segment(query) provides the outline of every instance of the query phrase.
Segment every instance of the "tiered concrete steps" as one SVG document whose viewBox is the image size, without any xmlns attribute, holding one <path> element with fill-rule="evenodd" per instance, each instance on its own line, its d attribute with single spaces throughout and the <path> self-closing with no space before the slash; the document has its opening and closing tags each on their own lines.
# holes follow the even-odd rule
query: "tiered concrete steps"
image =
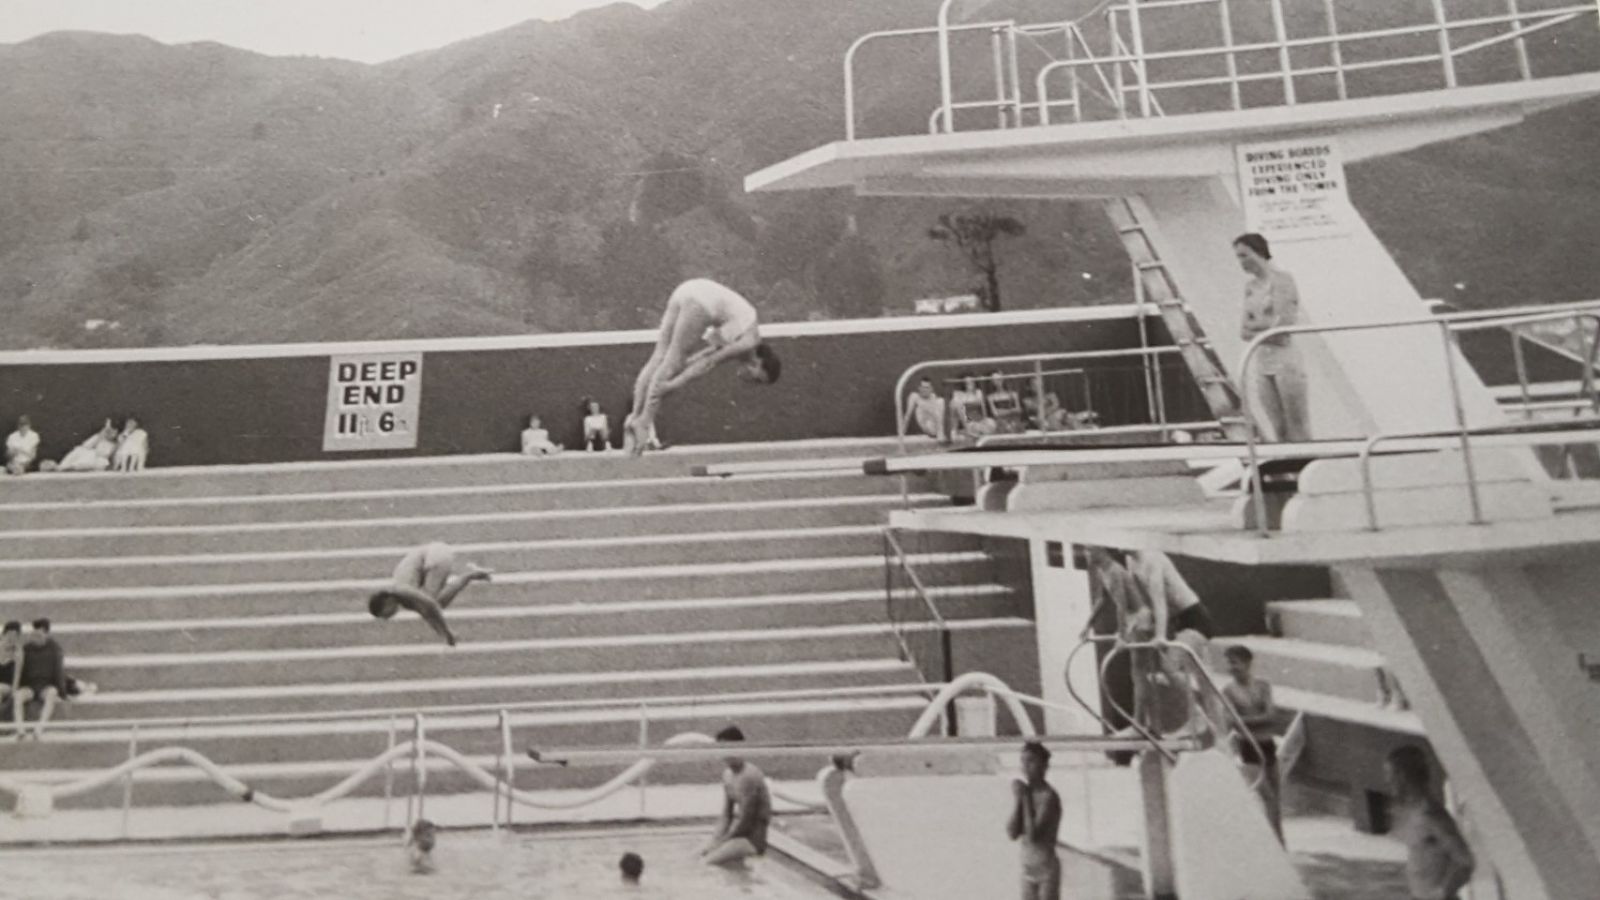
<svg viewBox="0 0 1600 900">
<path fill-rule="evenodd" d="M 924 705 L 917 675 L 886 626 L 881 526 L 892 508 L 948 502 L 916 485 L 833 472 L 720 480 L 689 477 L 693 465 L 728 460 L 868 456 L 888 448 L 849 443 L 674 450 L 633 461 L 611 453 L 542 459 L 502 457 L 152 471 L 131 476 L 43 476 L 9 480 L 0 496 L 0 618 L 52 617 L 72 674 L 98 683 L 101 693 L 66 706 L 44 741 L 0 744 L 7 771 L 57 781 L 120 763 L 131 747 L 191 746 L 268 793 L 295 797 L 320 791 L 410 732 L 414 711 L 423 710 L 427 734 L 488 765 L 501 750 L 498 709 L 508 705 L 513 747 L 631 745 L 738 721 L 755 740 L 780 741 L 903 736 Z M 929 535 L 918 544 L 918 565 L 949 621 L 991 646 L 1033 647 L 1032 626 L 974 538 Z M 414 615 L 380 623 L 365 613 L 365 598 L 410 545 L 435 538 L 496 571 L 494 582 L 470 587 L 447 614 L 462 644 L 446 649 Z M 134 784 L 140 804 L 217 803 L 223 794 L 188 769 L 143 771 Z M 535 788 L 593 785 L 610 772 L 522 767 L 518 785 Z M 62 805 L 120 804 L 123 790 L 113 785 Z M 465 781 L 437 768 L 429 790 L 466 790 Z M 769 764 L 776 774 L 810 775 L 815 759 Z M 706 766 L 680 764 L 651 777 L 707 776 Z"/>
</svg>

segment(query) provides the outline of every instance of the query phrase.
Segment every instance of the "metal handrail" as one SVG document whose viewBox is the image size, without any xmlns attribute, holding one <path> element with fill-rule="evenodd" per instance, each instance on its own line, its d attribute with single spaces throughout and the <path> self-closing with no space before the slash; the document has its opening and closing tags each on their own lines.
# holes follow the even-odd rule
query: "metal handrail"
<svg viewBox="0 0 1600 900">
<path fill-rule="evenodd" d="M 1251 367 L 1261 346 L 1278 338 L 1302 334 L 1323 334 L 1416 327 L 1439 327 L 1444 344 L 1446 373 L 1457 427 L 1448 434 L 1459 435 L 1475 522 L 1482 522 L 1481 509 L 1472 457 L 1471 436 L 1474 431 L 1506 427 L 1502 424 L 1472 427 L 1467 424 L 1457 373 L 1455 335 L 1457 331 L 1504 327 L 1541 321 L 1578 318 L 1600 321 L 1600 301 L 1591 300 L 1573 304 L 1555 304 L 1524 310 L 1474 311 L 1374 322 L 1281 326 L 1269 329 L 1254 336 L 1245 349 L 1240 366 L 1241 408 L 1246 421 L 1246 448 L 1258 533 L 1263 537 L 1271 536 L 1259 463 L 1254 394 L 1249 388 Z M 1430 431 L 1418 435 L 1382 434 L 1375 436 L 1382 440 L 1411 436 L 1416 437 L 1437 436 L 1438 432 Z"/>
<path fill-rule="evenodd" d="M 1181 348 L 1170 346 L 1114 350 L 1032 354 L 1005 356 L 928 360 L 918 362 L 907 368 L 896 382 L 894 398 L 898 447 L 902 455 L 906 449 L 905 405 L 908 387 L 913 377 L 928 369 L 984 365 L 1004 365 L 1033 362 L 1139 358 L 1147 367 L 1155 357 L 1180 354 Z"/>
<path fill-rule="evenodd" d="M 1340 99 L 1349 99 L 1347 75 L 1359 71 L 1423 64 L 1439 65 L 1445 88 L 1457 87 L 1456 59 L 1505 43 L 1515 43 L 1520 80 L 1534 79 L 1526 41 L 1530 35 L 1600 13 L 1595 4 L 1572 3 L 1548 9 L 1522 10 L 1513 2 L 1506 13 L 1449 18 L 1443 0 L 1433 0 L 1430 21 L 1357 32 L 1341 32 L 1331 0 L 1323 0 L 1327 34 L 1299 37 L 1288 35 L 1283 0 L 1271 0 L 1272 39 L 1235 44 L 1229 0 L 1134 0 L 1116 4 L 1104 2 L 1075 19 L 1036 23 L 996 20 L 974 23 L 951 23 L 952 0 L 941 0 L 935 26 L 875 32 L 858 39 L 845 53 L 846 138 L 857 139 L 855 57 L 862 44 L 878 38 L 933 36 L 937 44 L 939 79 L 938 101 L 929 118 L 930 132 L 956 132 L 955 114 L 962 109 L 999 109 L 1001 127 L 1022 125 L 1025 108 L 1035 108 L 1039 124 L 1050 124 L 1050 111 L 1057 106 L 1073 106 L 1075 121 L 1083 121 L 1077 72 L 1087 65 L 1103 84 L 1122 118 L 1127 115 L 1126 92 L 1135 92 L 1141 117 L 1159 116 L 1157 92 L 1193 87 L 1228 86 L 1230 108 L 1242 110 L 1241 83 L 1272 80 L 1282 82 L 1285 106 L 1297 104 L 1296 80 L 1307 76 L 1333 74 Z M 1223 27 L 1223 46 L 1147 51 L 1142 13 L 1171 7 L 1216 5 Z M 997 100 L 956 101 L 951 35 L 980 30 L 992 31 Z M 1054 59 L 1035 74 L 1035 99 L 1023 98 L 1017 41 L 1025 37 L 1051 57 L 1057 55 L 1035 40 L 1037 36 L 1064 35 L 1067 59 Z M 1362 61 L 1346 61 L 1345 48 L 1356 44 L 1430 35 L 1437 37 L 1435 52 Z M 1227 75 L 1163 81 L 1150 78 L 1150 65 L 1168 60 L 1225 60 Z M 1097 55 L 1081 25 L 1103 12 L 1109 30 L 1110 53 Z M 1239 55 L 1275 53 L 1275 71 L 1262 73 L 1239 73 Z M 1058 101 L 1050 99 L 1049 75 L 1064 70 L 1073 72 L 1072 100 Z M 1295 68 L 1292 51 L 1307 48 L 1327 48 L 1331 64 Z M 1472 33 L 1492 26 L 1504 29 L 1481 39 Z M 1123 65 L 1133 72 L 1133 85 L 1123 84 Z M 1455 46 L 1451 38 L 1466 31 L 1469 42 Z M 1127 22 L 1128 38 L 1124 42 L 1121 22 Z M 1076 58 L 1079 44 L 1087 58 Z M 1105 73 L 1110 65 L 1115 83 Z"/>
<path fill-rule="evenodd" d="M 956 679 L 953 657 L 953 635 L 948 622 L 938 608 L 916 570 L 911 566 L 903 547 L 891 527 L 884 527 L 883 534 L 885 545 L 885 612 L 895 638 L 906 660 L 916 668 L 919 678 L 927 679 L 905 636 L 904 630 L 894 614 L 893 601 L 895 593 L 892 580 L 893 566 L 898 567 L 907 577 L 916 595 L 932 618 L 933 625 L 939 636 L 941 660 L 939 682 L 950 683 Z M 954 716 L 947 718 L 948 727 L 954 728 Z M 894 558 L 891 565 L 891 550 Z"/>
</svg>

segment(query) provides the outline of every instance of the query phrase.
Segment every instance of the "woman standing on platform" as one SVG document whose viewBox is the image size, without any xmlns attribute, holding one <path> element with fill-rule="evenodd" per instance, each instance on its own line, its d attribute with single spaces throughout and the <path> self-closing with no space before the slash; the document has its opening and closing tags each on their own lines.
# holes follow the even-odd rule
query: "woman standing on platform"
<svg viewBox="0 0 1600 900">
<path fill-rule="evenodd" d="M 1242 391 L 1254 393 L 1257 429 L 1263 431 L 1265 439 L 1283 442 L 1300 442 L 1311 440 L 1304 368 L 1299 355 L 1291 345 L 1289 334 L 1266 339 L 1252 357 L 1248 381 Z M 1240 336 L 1247 344 L 1260 334 L 1271 329 L 1299 324 L 1299 295 L 1293 276 L 1273 264 L 1269 244 L 1261 234 L 1247 233 L 1235 239 L 1233 247 L 1239 265 L 1252 277 L 1246 285 Z"/>
</svg>

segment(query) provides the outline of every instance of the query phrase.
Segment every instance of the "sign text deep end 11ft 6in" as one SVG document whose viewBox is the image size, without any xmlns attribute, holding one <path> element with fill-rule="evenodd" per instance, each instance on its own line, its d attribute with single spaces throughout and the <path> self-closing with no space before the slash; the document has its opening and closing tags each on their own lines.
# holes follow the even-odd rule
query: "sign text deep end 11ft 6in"
<svg viewBox="0 0 1600 900">
<path fill-rule="evenodd" d="M 413 449 L 417 447 L 422 375 L 422 352 L 331 356 L 330 363 L 323 450 L 327 452 L 370 450 Z"/>
</svg>

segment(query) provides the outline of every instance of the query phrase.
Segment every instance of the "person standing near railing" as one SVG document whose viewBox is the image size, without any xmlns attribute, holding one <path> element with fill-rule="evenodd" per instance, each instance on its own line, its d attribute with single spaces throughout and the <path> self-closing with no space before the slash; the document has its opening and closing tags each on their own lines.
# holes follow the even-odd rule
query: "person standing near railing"
<svg viewBox="0 0 1600 900">
<path fill-rule="evenodd" d="M 1251 358 L 1247 383 L 1241 385 L 1241 393 L 1254 394 L 1256 415 L 1254 425 L 1269 440 L 1284 442 L 1302 442 L 1311 440 L 1306 378 L 1302 361 L 1287 334 L 1265 340 Z M 1247 344 L 1266 331 L 1299 324 L 1299 294 L 1294 278 L 1273 263 L 1269 242 L 1261 234 L 1245 233 L 1234 240 L 1233 248 L 1240 267 L 1252 277 L 1246 285 L 1240 337 Z"/>
<path fill-rule="evenodd" d="M 1026 900 L 1058 900 L 1061 890 L 1062 872 L 1057 850 L 1057 839 L 1062 812 L 1060 796 L 1045 779 L 1051 753 L 1038 740 L 1029 740 L 1022 746 L 1021 759 L 1025 780 L 1013 780 L 1014 809 L 1006 827 L 1009 839 L 1022 841 L 1021 896 Z"/>
<path fill-rule="evenodd" d="M 1253 674 L 1253 653 L 1243 645 L 1236 644 L 1227 647 L 1224 654 L 1232 681 L 1222 688 L 1223 696 L 1233 708 L 1246 731 L 1233 735 L 1240 763 L 1261 770 L 1257 789 L 1271 826 L 1280 843 L 1284 841 L 1282 826 L 1280 783 L 1275 730 L 1278 716 L 1272 695 L 1271 684 Z"/>
</svg>

